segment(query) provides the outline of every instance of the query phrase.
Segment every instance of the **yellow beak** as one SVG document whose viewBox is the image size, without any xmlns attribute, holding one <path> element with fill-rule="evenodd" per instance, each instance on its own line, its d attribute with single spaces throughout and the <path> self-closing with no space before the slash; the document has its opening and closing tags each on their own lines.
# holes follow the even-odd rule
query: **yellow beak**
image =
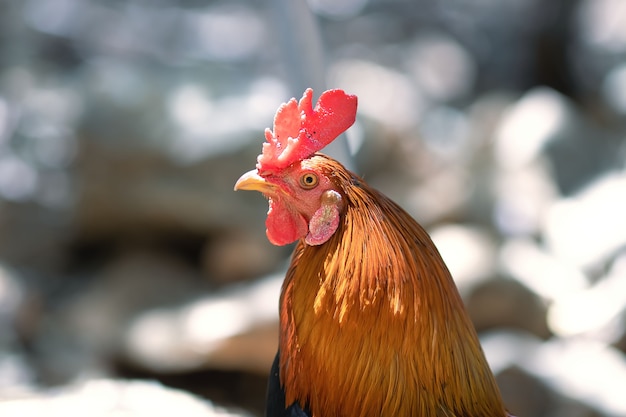
<svg viewBox="0 0 626 417">
<path fill-rule="evenodd" d="M 265 194 L 276 192 L 277 186 L 273 184 L 268 182 L 262 177 L 258 175 L 258 171 L 255 169 L 244 173 L 237 181 L 234 188 L 235 191 L 240 190 L 249 190 L 258 191 Z"/>
</svg>

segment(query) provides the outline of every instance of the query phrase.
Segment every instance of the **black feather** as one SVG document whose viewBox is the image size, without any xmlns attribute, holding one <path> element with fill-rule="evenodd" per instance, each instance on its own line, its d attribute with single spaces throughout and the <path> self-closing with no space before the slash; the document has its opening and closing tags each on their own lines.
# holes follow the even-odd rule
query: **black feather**
<svg viewBox="0 0 626 417">
<path fill-rule="evenodd" d="M 270 373 L 268 383 L 266 409 L 265 417 L 313 417 L 307 407 L 303 408 L 296 401 L 287 408 L 285 404 L 285 393 L 281 383 L 279 373 L 280 351 L 278 351 L 273 362 Z"/>
</svg>

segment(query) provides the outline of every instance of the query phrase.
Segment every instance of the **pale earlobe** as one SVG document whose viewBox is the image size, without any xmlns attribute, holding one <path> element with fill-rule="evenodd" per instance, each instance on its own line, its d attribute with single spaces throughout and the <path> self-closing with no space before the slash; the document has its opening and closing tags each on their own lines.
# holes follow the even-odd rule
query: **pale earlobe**
<svg viewBox="0 0 626 417">
<path fill-rule="evenodd" d="M 319 245 L 325 243 L 334 234 L 338 227 L 340 219 L 340 210 L 343 203 L 341 195 L 337 192 L 332 190 L 327 190 L 322 195 L 320 208 L 315 212 L 309 223 L 309 232 L 305 238 L 305 242 L 310 245 Z"/>
</svg>

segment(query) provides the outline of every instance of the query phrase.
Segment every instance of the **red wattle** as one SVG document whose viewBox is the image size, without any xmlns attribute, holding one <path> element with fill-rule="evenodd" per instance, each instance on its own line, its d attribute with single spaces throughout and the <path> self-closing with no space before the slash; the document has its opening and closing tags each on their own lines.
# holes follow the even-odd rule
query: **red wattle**
<svg viewBox="0 0 626 417">
<path fill-rule="evenodd" d="M 298 213 L 293 212 L 285 208 L 285 206 L 275 199 L 269 199 L 269 209 L 266 221 L 266 234 L 270 242 L 275 245 L 280 246 L 289 244 L 305 236 L 308 232 L 308 225 L 305 218 Z"/>
</svg>

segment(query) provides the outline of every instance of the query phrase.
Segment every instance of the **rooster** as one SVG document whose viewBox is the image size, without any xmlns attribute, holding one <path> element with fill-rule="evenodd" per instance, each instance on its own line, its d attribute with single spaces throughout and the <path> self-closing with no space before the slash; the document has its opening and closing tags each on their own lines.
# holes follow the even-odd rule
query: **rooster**
<svg viewBox="0 0 626 417">
<path fill-rule="evenodd" d="M 472 324 L 446 265 L 425 230 L 399 206 L 335 160 L 317 152 L 354 124 L 358 98 L 339 89 L 323 92 L 314 109 L 312 105 L 312 89 L 307 89 L 299 103 L 294 98 L 280 106 L 275 116 L 273 130 L 266 129 L 264 144 L 255 169 L 242 175 L 236 183 L 235 190 L 259 190 L 269 201 L 266 228 L 267 238 L 275 245 L 297 243 L 281 292 L 279 310 L 280 327 L 278 352 L 270 373 L 266 417 L 509 417 Z"/>
</svg>

